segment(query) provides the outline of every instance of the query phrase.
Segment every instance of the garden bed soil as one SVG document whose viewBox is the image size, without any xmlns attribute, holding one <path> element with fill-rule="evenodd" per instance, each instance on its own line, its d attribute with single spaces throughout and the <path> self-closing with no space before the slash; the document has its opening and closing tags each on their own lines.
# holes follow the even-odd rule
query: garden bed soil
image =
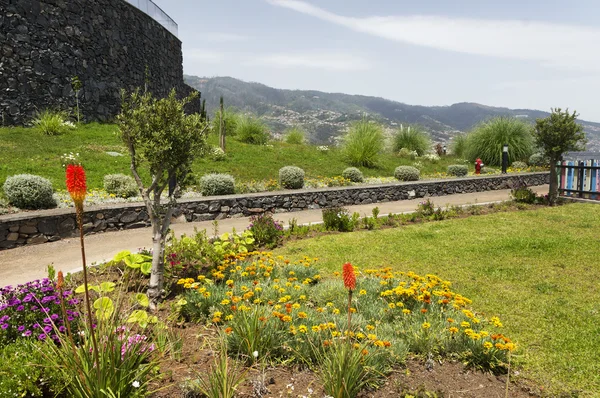
<svg viewBox="0 0 600 398">
<path fill-rule="evenodd" d="M 443 361 L 435 361 L 432 370 L 427 370 L 423 359 L 413 357 L 408 359 L 403 367 L 395 369 L 377 390 L 363 391 L 358 398 L 383 398 L 413 396 L 417 398 L 423 397 L 448 398 L 506 398 L 506 375 L 495 375 L 467 368 L 460 362 L 451 360 Z M 169 359 L 160 362 L 161 379 L 152 384 L 150 390 L 161 389 L 151 394 L 150 398 L 168 398 L 173 397 L 198 398 L 202 395 L 190 394 L 183 386 L 186 380 L 195 379 L 206 376 L 214 359 L 215 352 L 208 342 L 217 340 L 217 328 L 187 322 L 177 331 L 183 339 L 183 346 L 180 362 Z M 273 367 L 268 366 L 263 373 L 257 366 L 245 369 L 246 375 L 245 381 L 239 386 L 237 397 L 241 398 L 280 397 L 292 397 L 321 398 L 326 396 L 316 373 L 298 368 L 281 366 Z M 524 379 L 515 381 L 511 378 L 507 397 L 515 398 L 538 397 L 537 389 Z M 253 383 L 263 381 L 268 392 L 256 395 Z"/>
</svg>

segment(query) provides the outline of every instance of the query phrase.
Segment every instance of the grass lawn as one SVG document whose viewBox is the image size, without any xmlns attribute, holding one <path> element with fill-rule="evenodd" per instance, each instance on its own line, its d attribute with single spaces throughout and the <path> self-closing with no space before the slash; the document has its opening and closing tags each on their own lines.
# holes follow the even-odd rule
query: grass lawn
<svg viewBox="0 0 600 398">
<path fill-rule="evenodd" d="M 596 396 L 600 391 L 600 238 L 599 233 L 600 205 L 570 204 L 564 206 L 533 211 L 502 213 L 414 225 L 400 228 L 330 235 L 290 243 L 276 251 L 275 255 L 319 257 L 321 267 L 331 271 L 340 270 L 344 262 L 349 261 L 361 268 L 391 265 L 396 270 L 413 271 L 421 275 L 432 273 L 452 282 L 454 290 L 473 300 L 473 307 L 489 316 L 499 315 L 504 325 L 506 334 L 518 342 L 519 349 L 514 357 L 524 368 L 526 377 L 532 378 L 549 391 L 583 390 L 585 395 Z"/>
<path fill-rule="evenodd" d="M 101 188 L 104 174 L 121 173 L 129 174 L 129 157 L 117 134 L 118 129 L 116 125 L 91 123 L 82 125 L 61 136 L 46 136 L 32 128 L 0 128 L 0 159 L 6 160 L 0 164 L 0 186 L 7 177 L 15 174 L 28 173 L 39 175 L 51 180 L 55 189 L 64 189 L 64 173 L 60 158 L 62 154 L 71 152 L 80 154 L 80 158 L 86 168 L 90 188 Z M 278 169 L 289 164 L 304 168 L 308 177 L 328 177 L 339 176 L 348 165 L 339 150 L 332 149 L 327 153 L 321 153 L 313 145 L 292 145 L 280 142 L 273 142 L 271 146 L 260 146 L 244 144 L 230 138 L 227 142 L 228 159 L 218 162 L 207 159 L 198 159 L 193 166 L 194 173 L 198 176 L 211 172 L 222 172 L 231 174 L 240 181 L 278 179 Z M 362 168 L 365 176 L 391 177 L 397 165 L 413 165 L 414 160 L 400 158 L 390 153 L 380 155 L 378 167 L 372 169 Z M 422 175 L 432 175 L 437 172 L 445 172 L 448 165 L 456 163 L 457 159 L 449 156 L 434 164 L 422 160 Z M 218 145 L 218 138 L 212 134 L 208 140 L 214 146 Z M 118 157 L 110 156 L 105 152 L 118 152 L 126 155 Z"/>
</svg>

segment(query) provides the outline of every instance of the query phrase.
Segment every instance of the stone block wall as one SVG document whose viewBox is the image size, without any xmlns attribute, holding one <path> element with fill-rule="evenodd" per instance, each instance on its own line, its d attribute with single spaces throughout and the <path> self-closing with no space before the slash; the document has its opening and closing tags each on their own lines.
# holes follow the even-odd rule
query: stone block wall
<svg viewBox="0 0 600 398">
<path fill-rule="evenodd" d="M 267 211 L 276 213 L 341 206 L 387 202 L 415 198 L 513 188 L 518 184 L 525 184 L 529 186 L 543 185 L 549 183 L 549 173 L 528 173 L 526 174 L 448 179 L 422 182 L 394 183 L 369 186 L 359 186 L 258 193 L 254 194 L 221 196 L 181 201 L 174 217 L 184 216 L 187 222 L 203 221 L 253 215 Z M 76 222 L 74 209 L 53 209 L 0 216 L 0 250 L 12 248 L 23 245 L 43 243 L 77 235 Z M 87 208 L 84 217 L 84 232 L 88 234 L 145 227 L 150 224 L 145 206 L 139 203 L 128 203 Z"/>
<path fill-rule="evenodd" d="M 193 89 L 183 83 L 183 75 L 181 42 L 165 28 L 145 13 L 123 0 L 1 0 L 0 5 L 0 125 L 23 125 L 30 122 L 36 111 L 51 109 L 74 110 L 76 101 L 70 80 L 77 75 L 84 86 L 79 93 L 80 109 L 86 121 L 109 121 L 120 111 L 120 89 L 132 90 L 147 84 L 149 90 L 157 97 L 165 96 L 174 87 L 180 95 L 188 95 Z M 199 111 L 199 100 L 187 110 Z"/>
</svg>

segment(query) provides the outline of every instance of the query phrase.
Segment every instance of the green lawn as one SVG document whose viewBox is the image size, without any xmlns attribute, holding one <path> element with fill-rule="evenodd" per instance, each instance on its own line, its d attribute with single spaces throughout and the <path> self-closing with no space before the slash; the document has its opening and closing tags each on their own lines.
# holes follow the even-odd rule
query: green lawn
<svg viewBox="0 0 600 398">
<path fill-rule="evenodd" d="M 104 175 L 112 173 L 129 173 L 129 157 L 117 134 L 118 129 L 116 125 L 91 123 L 80 126 L 61 136 L 45 136 L 33 128 L 0 128 L 0 173 L 0 186 L 9 175 L 24 173 L 36 174 L 50 179 L 56 189 L 64 189 L 64 172 L 61 166 L 60 156 L 65 153 L 80 153 L 80 158 L 87 170 L 89 188 L 101 188 Z M 198 159 L 193 166 L 194 173 L 199 176 L 209 172 L 225 172 L 231 174 L 240 181 L 277 179 L 279 168 L 288 165 L 295 165 L 304 169 L 308 177 L 328 177 L 339 176 L 348 165 L 339 151 L 333 149 L 326 153 L 319 152 L 314 145 L 291 145 L 280 142 L 273 142 L 271 146 L 259 146 L 244 144 L 232 139 L 227 139 L 228 158 L 224 161 L 218 162 L 206 159 Z M 388 153 L 380 155 L 379 166 L 373 169 L 361 168 L 366 176 L 393 176 L 394 169 L 399 165 L 412 165 L 414 160 L 400 158 Z M 422 174 L 432 175 L 437 172 L 445 172 L 449 164 L 457 163 L 454 157 L 448 157 L 436 164 L 420 161 L 423 165 Z M 123 153 L 127 156 L 115 157 L 105 154 L 110 151 Z M 212 145 L 217 145 L 217 137 L 211 135 L 209 140 Z"/>
<path fill-rule="evenodd" d="M 329 235 L 290 243 L 276 251 L 276 255 L 319 257 L 321 266 L 328 270 L 340 270 L 346 260 L 362 267 L 392 266 L 397 270 L 412 270 L 419 274 L 433 273 L 453 282 L 454 290 L 472 299 L 474 308 L 489 316 L 498 315 L 504 323 L 506 334 L 516 340 L 520 348 L 515 355 L 527 375 L 551 391 L 583 389 L 584 395 L 597 396 L 600 392 L 600 247 L 600 205 L 570 204 L 565 206 L 532 211 L 503 213 L 415 225 L 392 229 Z"/>
</svg>

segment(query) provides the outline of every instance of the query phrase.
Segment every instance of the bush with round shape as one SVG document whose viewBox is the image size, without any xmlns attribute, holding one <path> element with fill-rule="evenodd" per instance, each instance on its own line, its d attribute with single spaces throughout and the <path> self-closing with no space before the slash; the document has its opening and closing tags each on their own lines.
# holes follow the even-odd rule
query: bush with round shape
<svg viewBox="0 0 600 398">
<path fill-rule="evenodd" d="M 344 138 L 343 149 L 344 155 L 347 161 L 353 166 L 375 167 L 379 153 L 384 149 L 384 139 L 383 128 L 378 124 L 365 119 L 360 121 L 353 123 Z"/>
<path fill-rule="evenodd" d="M 284 166 L 279 171 L 279 182 L 281 186 L 286 189 L 301 189 L 304 185 L 304 178 L 305 174 L 304 170 L 298 167 L 294 166 Z"/>
<path fill-rule="evenodd" d="M 238 140 L 247 144 L 260 145 L 266 144 L 269 138 L 269 134 L 266 125 L 259 119 L 249 116 L 244 116 L 239 118 L 236 125 L 236 131 L 235 135 Z"/>
<path fill-rule="evenodd" d="M 449 165 L 447 168 L 447 174 L 459 177 L 466 176 L 468 173 L 468 166 L 466 165 Z"/>
<path fill-rule="evenodd" d="M 481 170 L 481 174 L 495 174 L 497 171 L 498 170 L 490 167 L 482 167 Z"/>
<path fill-rule="evenodd" d="M 535 153 L 530 156 L 528 161 L 529 165 L 534 166 L 543 166 L 548 165 L 548 161 L 546 157 L 541 153 Z"/>
<path fill-rule="evenodd" d="M 118 197 L 128 198 L 137 196 L 139 193 L 139 189 L 133 177 L 122 174 L 110 174 L 103 177 L 103 185 L 107 193 L 112 194 Z"/>
<path fill-rule="evenodd" d="M 395 178 L 401 181 L 415 181 L 419 180 L 420 176 L 420 172 L 417 168 L 410 166 L 398 166 L 395 170 L 394 174 Z"/>
<path fill-rule="evenodd" d="M 399 129 L 397 131 L 393 137 L 393 148 L 394 152 L 398 152 L 403 148 L 416 152 L 418 156 L 422 156 L 431 149 L 432 143 L 428 133 L 419 125 L 412 125 L 408 126 L 403 126 Z"/>
<path fill-rule="evenodd" d="M 411 159 L 409 160 L 414 160 L 418 155 L 416 151 L 413 151 L 407 148 L 401 148 L 398 152 L 398 156 L 402 158 Z"/>
<path fill-rule="evenodd" d="M 363 182 L 364 178 L 363 174 L 358 168 L 354 167 L 351 167 L 344 169 L 342 173 L 342 177 L 353 182 Z"/>
<path fill-rule="evenodd" d="M 533 152 L 534 148 L 533 129 L 531 125 L 524 121 L 515 118 L 507 117 L 498 117 L 482 123 L 477 126 L 468 136 L 465 154 L 469 160 L 473 162 L 478 158 L 482 160 L 484 164 L 492 166 L 501 166 L 502 162 L 502 153 L 504 144 L 508 144 L 508 157 L 509 164 L 518 160 L 527 159 Z"/>
<path fill-rule="evenodd" d="M 215 161 L 221 161 L 225 160 L 227 156 L 225 152 L 220 147 L 216 146 L 210 149 L 210 158 Z"/>
<path fill-rule="evenodd" d="M 208 196 L 227 195 L 235 193 L 235 181 L 233 176 L 226 174 L 210 173 L 212 174 L 207 174 L 201 177 L 199 185 L 200 190 L 203 196 Z"/>
<path fill-rule="evenodd" d="M 28 209 L 32 210 L 53 208 L 57 205 L 53 195 L 53 190 L 51 182 L 49 180 L 39 176 L 28 174 L 21 174 L 8 177 L 3 186 L 4 193 L 8 201 L 11 205 L 21 209 Z"/>
<path fill-rule="evenodd" d="M 512 163 L 511 166 L 512 169 L 525 169 L 527 168 L 527 164 L 524 162 L 520 161 L 516 161 Z"/>
</svg>

